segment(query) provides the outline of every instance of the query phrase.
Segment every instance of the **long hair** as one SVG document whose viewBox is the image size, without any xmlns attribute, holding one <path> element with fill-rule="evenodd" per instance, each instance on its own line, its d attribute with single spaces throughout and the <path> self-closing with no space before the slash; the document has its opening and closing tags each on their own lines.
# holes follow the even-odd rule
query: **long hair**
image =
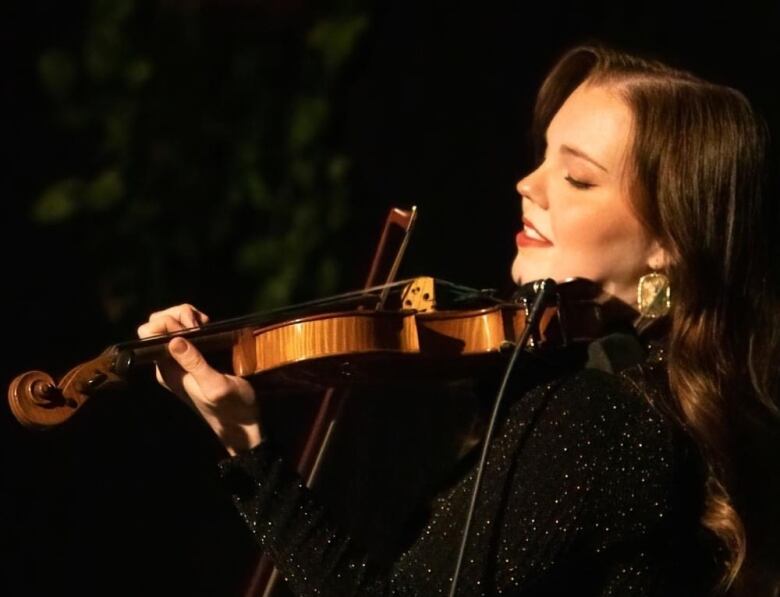
<svg viewBox="0 0 780 597">
<path fill-rule="evenodd" d="M 737 488 L 741 484 L 737 440 L 749 422 L 778 416 L 775 403 L 778 360 L 778 289 L 770 237 L 776 214 L 762 193 L 764 163 L 768 136 L 764 125 L 741 92 L 702 80 L 686 72 L 603 47 L 577 47 L 562 57 L 550 72 L 539 92 L 534 115 L 534 138 L 540 144 L 549 122 L 568 96 L 582 83 L 608 86 L 619 93 L 634 114 L 632 158 L 634 186 L 632 198 L 634 212 L 650 234 L 658 239 L 670 258 L 666 269 L 673 291 L 668 343 L 668 376 L 674 402 L 672 411 L 699 446 L 706 468 L 705 500 L 701 523 L 721 541 L 726 553 L 721 588 L 735 592 L 749 584 L 748 537 L 752 549 L 753 538 L 746 526 Z"/>
</svg>

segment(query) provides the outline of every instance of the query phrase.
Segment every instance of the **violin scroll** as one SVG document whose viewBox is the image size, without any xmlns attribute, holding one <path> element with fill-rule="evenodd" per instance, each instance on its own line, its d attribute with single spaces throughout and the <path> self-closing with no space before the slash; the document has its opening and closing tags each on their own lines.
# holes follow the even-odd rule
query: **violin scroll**
<svg viewBox="0 0 780 597">
<path fill-rule="evenodd" d="M 90 397 L 100 391 L 117 387 L 124 379 L 120 373 L 128 367 L 125 354 L 110 350 L 97 358 L 74 368 L 69 372 L 56 384 L 50 375 L 41 371 L 29 371 L 18 376 L 9 384 L 8 395 L 9 404 L 15 418 L 26 427 L 39 429 L 52 427 L 63 423 L 76 413 Z"/>
</svg>

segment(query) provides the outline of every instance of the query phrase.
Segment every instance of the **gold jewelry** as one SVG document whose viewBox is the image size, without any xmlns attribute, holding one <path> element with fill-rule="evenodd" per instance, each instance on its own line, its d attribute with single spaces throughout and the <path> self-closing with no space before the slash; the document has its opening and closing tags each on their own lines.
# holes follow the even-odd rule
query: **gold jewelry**
<svg viewBox="0 0 780 597">
<path fill-rule="evenodd" d="M 670 289 L 670 282 L 667 276 L 658 272 L 652 272 L 641 277 L 639 280 L 637 288 L 637 297 L 638 309 L 642 317 L 654 319 L 664 316 L 669 312 L 671 306 Z"/>
</svg>

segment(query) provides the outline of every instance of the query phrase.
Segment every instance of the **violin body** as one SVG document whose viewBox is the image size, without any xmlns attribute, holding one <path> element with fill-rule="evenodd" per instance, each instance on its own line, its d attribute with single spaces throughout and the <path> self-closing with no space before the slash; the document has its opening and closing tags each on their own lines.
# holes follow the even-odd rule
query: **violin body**
<svg viewBox="0 0 780 597">
<path fill-rule="evenodd" d="M 472 310 L 423 313 L 412 311 L 358 311 L 309 317 L 241 334 L 233 349 L 233 373 L 242 376 L 259 376 L 258 381 L 282 379 L 317 382 L 329 385 L 376 381 L 388 376 L 429 366 L 433 363 L 468 357 L 480 357 L 500 352 L 515 341 L 525 323 L 525 310 L 519 305 Z"/>
</svg>

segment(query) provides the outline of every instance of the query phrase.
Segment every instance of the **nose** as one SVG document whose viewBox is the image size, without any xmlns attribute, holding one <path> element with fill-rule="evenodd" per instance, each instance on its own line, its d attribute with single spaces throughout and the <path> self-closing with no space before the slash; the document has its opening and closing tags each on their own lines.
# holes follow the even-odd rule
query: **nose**
<svg viewBox="0 0 780 597">
<path fill-rule="evenodd" d="M 548 202 L 546 194 L 542 170 L 542 166 L 539 166 L 537 169 L 527 175 L 517 182 L 516 189 L 519 195 L 524 199 L 526 199 L 536 204 L 545 210 L 548 206 Z"/>
</svg>

